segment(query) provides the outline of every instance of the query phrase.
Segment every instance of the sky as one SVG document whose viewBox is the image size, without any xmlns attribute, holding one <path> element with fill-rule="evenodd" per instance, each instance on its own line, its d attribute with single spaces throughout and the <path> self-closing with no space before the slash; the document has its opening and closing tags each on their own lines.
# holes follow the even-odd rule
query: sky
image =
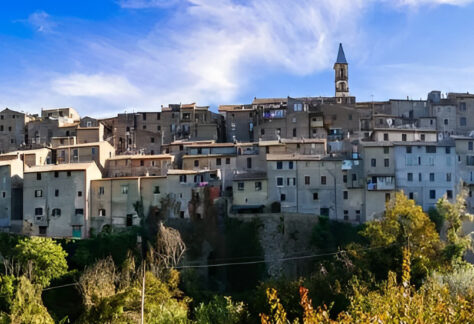
<svg viewBox="0 0 474 324">
<path fill-rule="evenodd" d="M 339 43 L 343 44 L 349 67 L 349 84 L 351 95 L 357 96 L 357 101 L 386 100 L 392 98 L 426 98 L 428 91 L 457 92 L 474 92 L 474 0 L 179 0 L 20 0 L 0 2 L 0 106 L 36 114 L 43 108 L 74 107 L 82 116 L 105 117 L 126 111 L 155 111 L 171 103 L 192 103 L 211 106 L 214 111 L 219 104 L 248 104 L 255 98 L 273 97 L 334 96 L 334 76 L 333 67 Z"/>
</svg>

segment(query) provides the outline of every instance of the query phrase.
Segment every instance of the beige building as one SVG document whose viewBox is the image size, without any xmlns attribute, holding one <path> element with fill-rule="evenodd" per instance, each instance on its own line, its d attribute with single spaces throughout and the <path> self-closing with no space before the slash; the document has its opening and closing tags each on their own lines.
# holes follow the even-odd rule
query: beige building
<svg viewBox="0 0 474 324">
<path fill-rule="evenodd" d="M 116 156 L 107 160 L 106 165 L 105 174 L 109 177 L 118 177 L 141 176 L 159 176 L 166 175 L 168 169 L 172 168 L 174 157 L 173 155 L 165 154 L 158 155 L 122 155 Z"/>
<path fill-rule="evenodd" d="M 62 137 L 52 137 L 51 140 L 51 146 L 52 148 L 56 148 L 60 146 L 68 146 L 75 145 L 77 144 L 76 140 L 76 136 L 66 136 Z"/>
<path fill-rule="evenodd" d="M 95 161 L 101 169 L 105 167 L 106 160 L 115 156 L 115 151 L 112 145 L 107 142 L 103 141 L 101 142 L 89 143 L 72 145 L 68 145 L 60 146 L 54 149 L 55 153 L 55 158 L 56 163 L 60 164 L 67 163 L 79 163 L 86 162 Z"/>
<path fill-rule="evenodd" d="M 101 179 L 101 172 L 94 161 L 87 163 L 78 163 L 40 166 L 27 168 L 24 173 L 23 200 L 23 208 L 25 225 L 23 229 L 25 234 L 53 237 L 62 237 L 85 238 L 89 237 L 90 229 L 90 184 L 92 180 Z"/>
<path fill-rule="evenodd" d="M 0 154 L 0 161 L 4 161 L 20 159 L 24 162 L 25 166 L 37 166 L 51 163 L 51 150 L 47 148 L 42 148 L 40 149 L 24 150 L 9 152 L 11 153 Z"/>
<path fill-rule="evenodd" d="M 232 212 L 238 213 L 251 212 L 263 212 L 268 203 L 268 185 L 266 173 L 262 172 L 250 172 L 248 173 L 243 173 L 239 174 L 234 177 L 232 192 L 233 192 L 232 199 Z"/>
<path fill-rule="evenodd" d="M 436 129 L 408 128 L 375 128 L 372 135 L 372 140 L 374 141 L 383 142 L 381 141 L 388 142 L 405 141 L 412 142 L 416 141 L 427 142 L 437 142 L 438 138 Z"/>
<path fill-rule="evenodd" d="M 44 118 L 50 118 L 59 119 L 66 123 L 78 122 L 80 121 L 80 117 L 78 113 L 75 109 L 71 108 L 55 108 L 51 109 L 42 109 L 41 113 L 41 117 Z"/>
<path fill-rule="evenodd" d="M 77 143 L 79 144 L 90 143 L 99 142 L 104 140 L 104 126 L 102 123 L 98 123 L 98 126 L 81 127 L 77 127 L 76 131 Z"/>
</svg>

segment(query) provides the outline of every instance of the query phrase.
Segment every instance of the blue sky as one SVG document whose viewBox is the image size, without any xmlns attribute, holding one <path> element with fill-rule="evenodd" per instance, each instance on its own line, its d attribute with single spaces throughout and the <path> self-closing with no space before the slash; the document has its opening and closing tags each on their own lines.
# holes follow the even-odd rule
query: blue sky
<svg viewBox="0 0 474 324">
<path fill-rule="evenodd" d="M 41 108 L 72 106 L 83 115 L 106 117 L 125 110 L 146 111 L 159 110 L 162 104 L 196 102 L 201 105 L 249 103 L 254 97 L 329 96 L 334 93 L 332 65 L 336 57 L 339 42 L 343 43 L 350 70 L 350 91 L 359 101 L 395 98 L 425 98 L 428 91 L 435 89 L 444 92 L 474 92 L 474 0 L 187 0 L 21 0 L 1 2 L 0 7 L 0 106 L 30 112 L 39 112 Z"/>
</svg>

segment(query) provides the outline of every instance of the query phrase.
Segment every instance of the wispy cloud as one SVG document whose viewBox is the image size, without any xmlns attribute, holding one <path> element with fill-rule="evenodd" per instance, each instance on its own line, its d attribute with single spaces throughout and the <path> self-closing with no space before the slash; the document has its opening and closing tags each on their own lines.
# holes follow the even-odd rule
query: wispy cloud
<svg viewBox="0 0 474 324">
<path fill-rule="evenodd" d="M 418 7 L 424 5 L 434 6 L 441 5 L 446 5 L 461 6 L 466 5 L 473 2 L 473 0 L 387 0 L 397 5 L 401 6 L 405 6 Z"/>
<path fill-rule="evenodd" d="M 45 33 L 49 33 L 53 31 L 57 24 L 53 21 L 50 15 L 44 11 L 36 11 L 28 16 L 26 22 L 32 26 L 36 31 Z"/>
<path fill-rule="evenodd" d="M 180 0 L 121 0 L 117 3 L 123 8 L 135 9 L 154 8 L 159 8 L 170 7 L 182 1 Z"/>
</svg>

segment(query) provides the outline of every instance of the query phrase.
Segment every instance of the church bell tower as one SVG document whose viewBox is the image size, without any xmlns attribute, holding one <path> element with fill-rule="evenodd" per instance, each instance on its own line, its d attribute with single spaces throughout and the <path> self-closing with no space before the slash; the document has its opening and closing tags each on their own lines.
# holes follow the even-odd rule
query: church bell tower
<svg viewBox="0 0 474 324">
<path fill-rule="evenodd" d="M 334 65 L 335 77 L 335 98 L 350 97 L 349 91 L 348 82 L 348 65 L 347 61 L 345 57 L 344 51 L 341 43 L 340 43 L 337 57 L 336 61 Z"/>
</svg>

